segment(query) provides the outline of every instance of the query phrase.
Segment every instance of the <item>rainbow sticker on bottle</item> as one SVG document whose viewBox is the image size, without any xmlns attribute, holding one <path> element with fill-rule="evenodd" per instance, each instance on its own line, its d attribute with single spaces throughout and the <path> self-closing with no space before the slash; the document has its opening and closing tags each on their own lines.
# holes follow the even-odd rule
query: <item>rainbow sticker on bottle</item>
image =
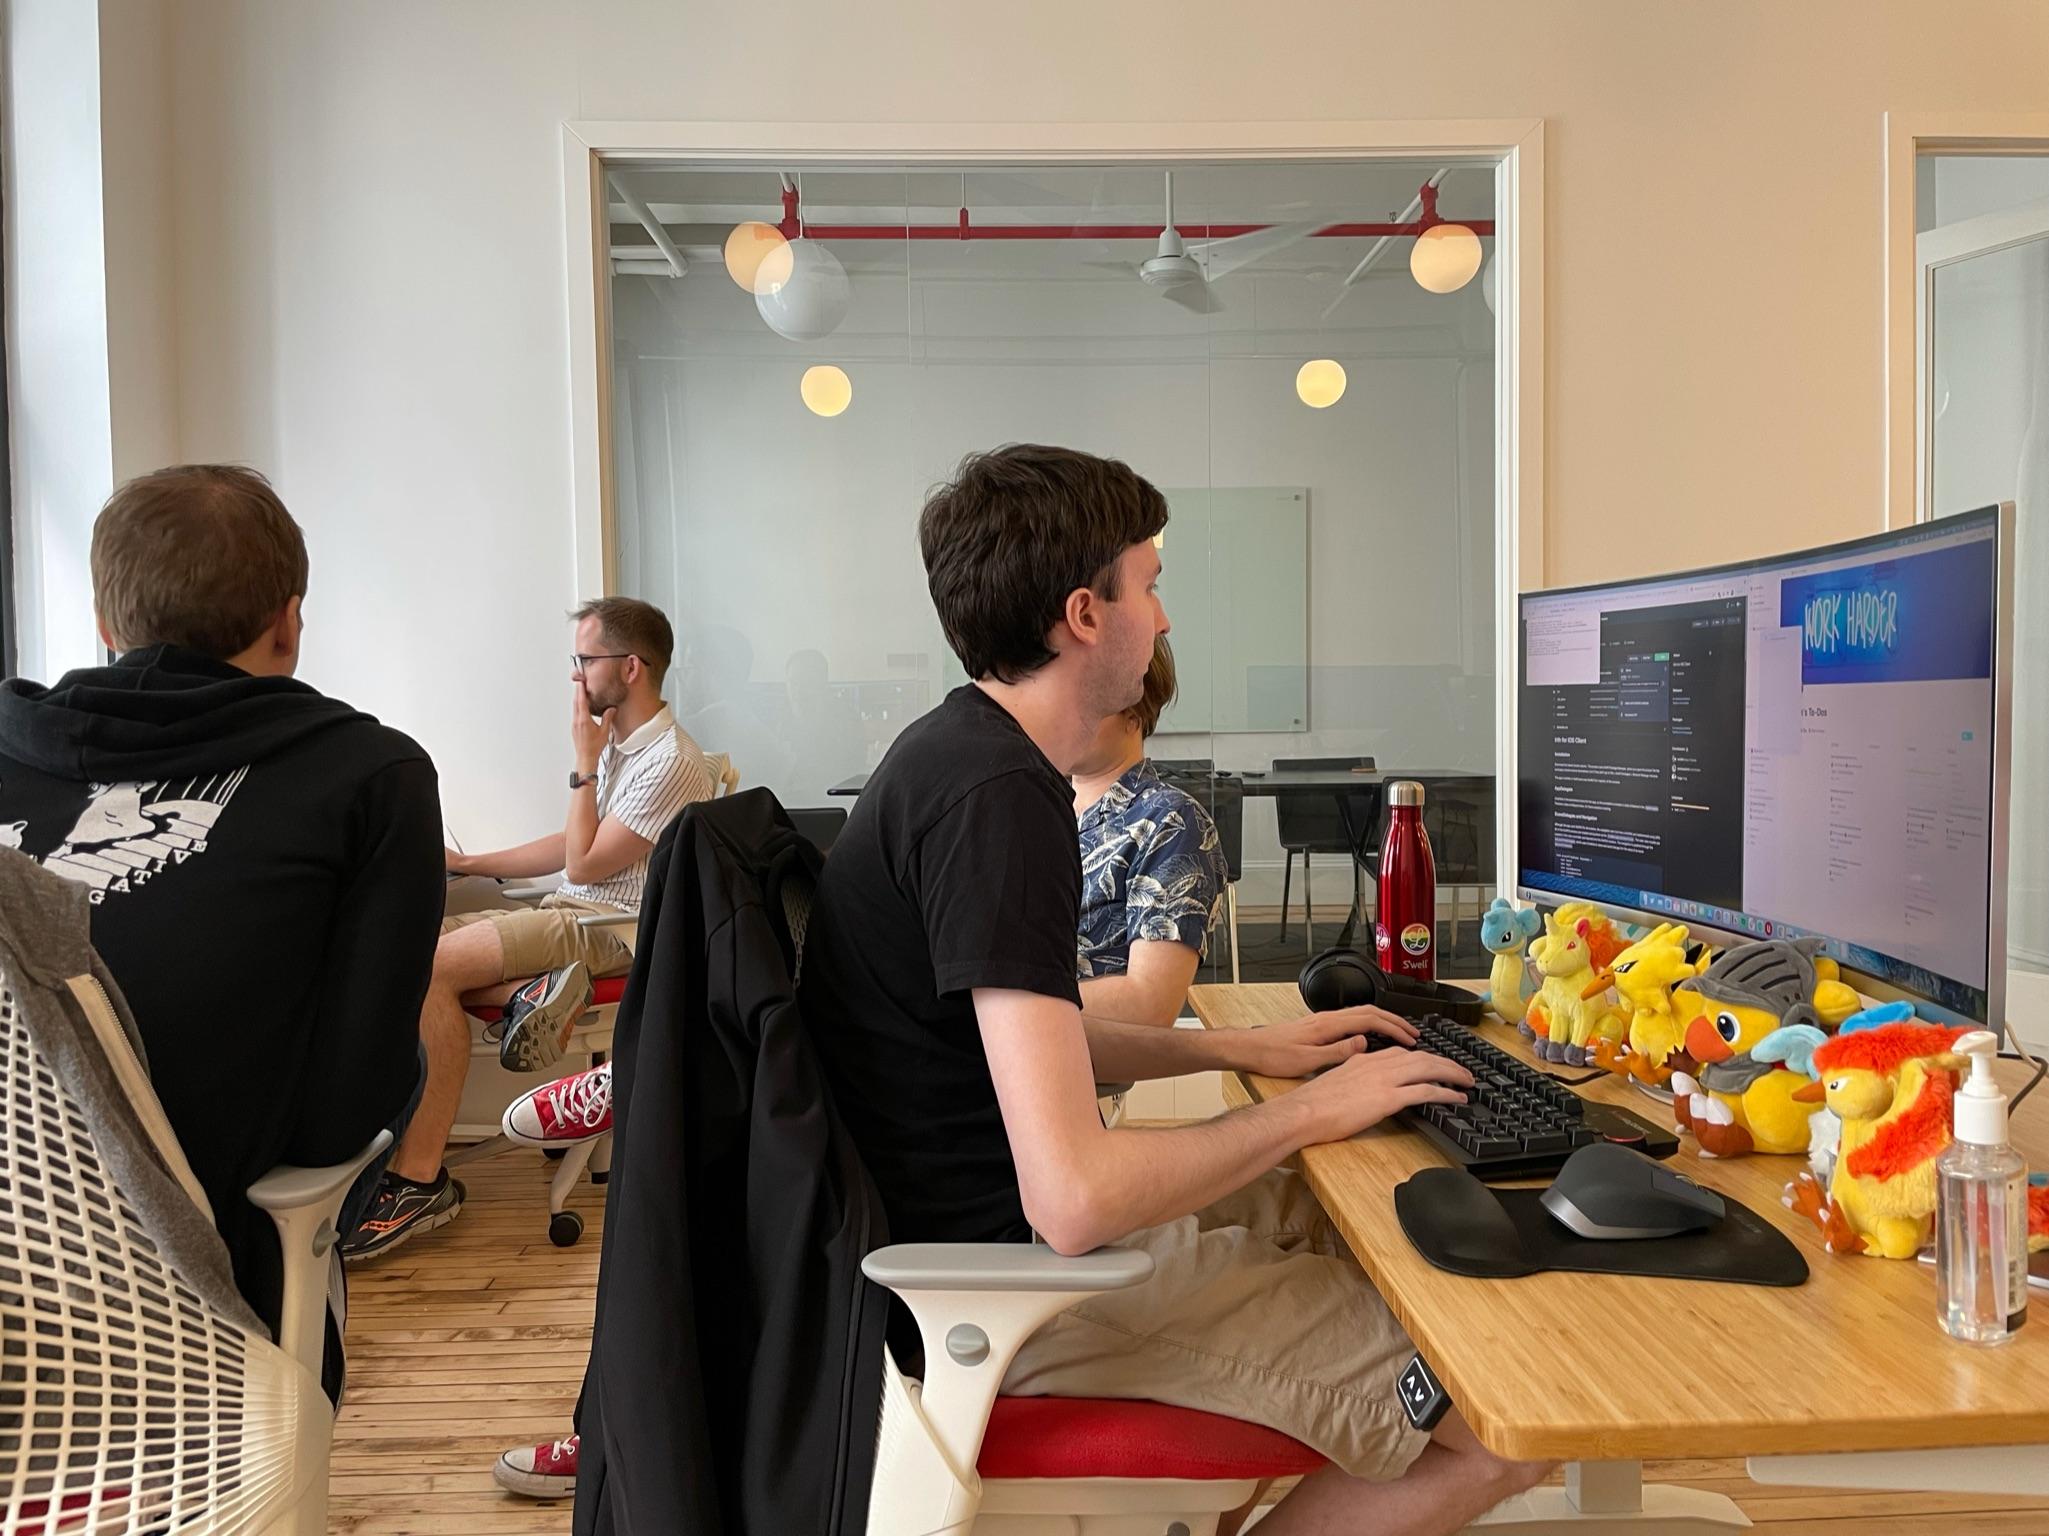
<svg viewBox="0 0 2049 1536">
<path fill-rule="evenodd" d="M 1411 956 L 1421 957 L 1429 951 L 1432 941 L 1431 928 L 1427 925 L 1416 921 L 1405 926 L 1401 934 L 1401 943 L 1404 950 Z"/>
</svg>

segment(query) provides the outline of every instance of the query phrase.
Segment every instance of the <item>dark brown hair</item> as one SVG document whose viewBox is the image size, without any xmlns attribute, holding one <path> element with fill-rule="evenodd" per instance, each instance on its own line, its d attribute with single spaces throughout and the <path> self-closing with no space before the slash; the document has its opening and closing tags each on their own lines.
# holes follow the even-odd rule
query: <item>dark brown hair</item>
<svg viewBox="0 0 2049 1536">
<path fill-rule="evenodd" d="M 945 636 L 970 678 L 1016 682 L 1054 658 L 1046 640 L 1072 592 L 1086 586 L 1111 601 L 1117 598 L 1114 563 L 1127 549 L 1160 533 L 1168 519 L 1168 505 L 1158 490 L 1123 463 L 1064 448 L 1019 443 L 964 458 L 953 478 L 930 493 L 919 520 L 919 537 L 930 590 Z"/>
<path fill-rule="evenodd" d="M 1142 738 L 1148 738 L 1154 733 L 1161 715 L 1175 700 L 1177 693 L 1177 675 L 1172 650 L 1166 635 L 1156 638 L 1154 653 L 1145 673 L 1141 698 L 1123 712 L 1139 729 Z"/>
<path fill-rule="evenodd" d="M 569 615 L 573 621 L 596 618 L 606 644 L 639 657 L 650 672 L 656 687 L 660 687 L 673 659 L 674 637 L 670 622 L 658 607 L 637 599 L 617 596 L 588 600 Z"/>
<path fill-rule="evenodd" d="M 187 465 L 165 468 L 132 480 L 118 488 L 99 513 L 92 536 L 90 559 L 96 613 L 119 652 L 157 644 L 176 644 L 224 661 L 247 650 L 272 626 L 291 598 L 305 596 L 309 561 L 302 532 L 261 472 L 238 465 Z"/>
</svg>

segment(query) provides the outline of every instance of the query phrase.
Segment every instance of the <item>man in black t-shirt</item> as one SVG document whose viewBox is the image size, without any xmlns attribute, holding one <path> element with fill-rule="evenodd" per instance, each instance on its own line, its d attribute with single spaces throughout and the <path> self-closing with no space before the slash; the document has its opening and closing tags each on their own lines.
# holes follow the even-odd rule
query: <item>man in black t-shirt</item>
<svg viewBox="0 0 2049 1536">
<path fill-rule="evenodd" d="M 1494 1457 L 1454 1413 L 1427 1435 L 1407 1426 L 1395 1383 L 1413 1348 L 1296 1176 L 1277 1165 L 1305 1145 L 1345 1138 L 1412 1104 L 1461 1101 L 1469 1075 L 1444 1059 L 1404 1049 L 1414 1031 L 1377 1008 L 1348 1009 L 1245 1032 L 1178 1031 L 1084 1016 L 1073 969 L 1082 879 L 1068 778 L 1105 718 L 1134 704 L 1166 618 L 1157 595 L 1165 499 L 1125 465 L 1069 450 L 1021 444 L 971 458 L 925 504 L 919 532 L 930 589 L 949 642 L 973 680 L 902 734 L 870 779 L 824 870 L 809 923 L 800 997 L 839 1107 L 879 1189 L 894 1242 L 1040 1240 L 1067 1254 L 1114 1242 L 1153 1254 L 1153 1280 L 1070 1308 L 1024 1345 L 1003 1384 L 1008 1393 L 1144 1398 L 1222 1412 L 1276 1427 L 1331 1458 L 1265 1521 L 1263 1531 L 1451 1532 L 1549 1470 Z M 1216 1069 L 1319 1078 L 1284 1097 L 1186 1128 L 1104 1128 L 1093 1085 Z M 1395 1043 L 1366 1055 L 1369 1033 Z"/>
</svg>

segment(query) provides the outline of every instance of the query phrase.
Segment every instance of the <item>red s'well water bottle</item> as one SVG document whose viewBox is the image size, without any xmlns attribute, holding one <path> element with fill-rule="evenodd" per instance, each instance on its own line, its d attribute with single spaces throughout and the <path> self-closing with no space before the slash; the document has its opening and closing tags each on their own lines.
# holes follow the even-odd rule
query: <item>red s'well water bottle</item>
<svg viewBox="0 0 2049 1536">
<path fill-rule="evenodd" d="M 1435 980 L 1435 861 L 1422 819 L 1423 785 L 1413 781 L 1394 781 L 1387 785 L 1388 818 L 1378 873 L 1377 963 L 1387 974 L 1424 980 Z"/>
</svg>

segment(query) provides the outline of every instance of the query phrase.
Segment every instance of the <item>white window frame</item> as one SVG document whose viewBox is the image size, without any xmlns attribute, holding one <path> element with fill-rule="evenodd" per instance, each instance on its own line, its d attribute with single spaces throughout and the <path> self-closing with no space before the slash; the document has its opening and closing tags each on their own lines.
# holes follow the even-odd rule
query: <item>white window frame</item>
<svg viewBox="0 0 2049 1536">
<path fill-rule="evenodd" d="M 1544 127 L 1539 119 L 1493 120 L 1134 124 L 833 124 L 573 121 L 562 126 L 565 244 L 570 349 L 573 552 L 577 591 L 616 590 L 615 487 L 611 428 L 610 289 L 607 261 L 607 167 L 636 161 L 746 163 L 791 167 L 813 164 L 944 165 L 1252 160 L 1492 159 L 1496 165 L 1496 207 L 1506 218 L 1495 256 L 1500 272 L 1496 323 L 1495 506 L 1497 881 L 1513 889 L 1516 808 L 1516 682 L 1520 674 L 1516 594 L 1544 587 Z"/>
</svg>

